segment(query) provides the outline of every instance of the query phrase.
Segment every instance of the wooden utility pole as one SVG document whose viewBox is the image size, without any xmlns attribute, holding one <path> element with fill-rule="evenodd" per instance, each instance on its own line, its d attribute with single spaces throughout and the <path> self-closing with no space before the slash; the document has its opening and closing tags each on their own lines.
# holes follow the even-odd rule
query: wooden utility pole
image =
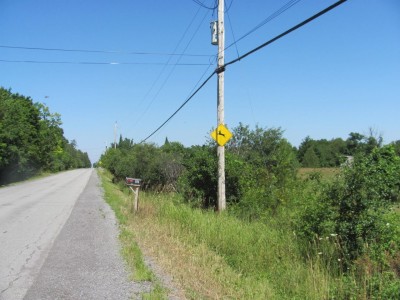
<svg viewBox="0 0 400 300">
<path fill-rule="evenodd" d="M 116 149 L 117 134 L 117 122 L 115 122 L 114 129 L 114 149 Z"/>
<path fill-rule="evenodd" d="M 217 107 L 218 115 L 217 117 L 218 125 L 224 124 L 224 57 L 225 37 L 224 30 L 224 0 L 219 0 L 218 5 L 218 25 L 217 29 L 218 31 L 218 69 L 217 67 L 218 82 L 217 86 L 218 90 L 218 94 Z M 217 154 L 218 156 L 218 208 L 217 206 L 218 211 L 223 211 L 226 207 L 225 182 L 225 146 L 218 146 Z"/>
</svg>

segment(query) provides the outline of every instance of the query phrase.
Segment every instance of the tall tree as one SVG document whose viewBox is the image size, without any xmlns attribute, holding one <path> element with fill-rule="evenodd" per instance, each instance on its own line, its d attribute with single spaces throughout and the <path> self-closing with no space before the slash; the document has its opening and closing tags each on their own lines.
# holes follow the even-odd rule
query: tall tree
<svg viewBox="0 0 400 300">
<path fill-rule="evenodd" d="M 15 180 L 18 178 L 24 178 L 29 176 L 36 172 L 40 167 L 40 154 L 41 154 L 39 142 L 40 138 L 39 135 L 40 121 L 39 112 L 29 97 L 25 97 L 17 94 L 12 94 L 11 91 L 0 88 L 0 181 L 7 182 Z"/>
<path fill-rule="evenodd" d="M 40 118 L 39 125 L 39 146 L 41 150 L 41 157 L 40 155 L 41 166 L 45 169 L 50 170 L 54 170 L 54 162 L 61 153 L 62 156 L 63 148 L 63 130 L 61 127 L 62 124 L 61 119 L 61 115 L 57 113 L 50 113 L 49 108 L 45 104 L 39 103 L 35 103 L 34 106 L 38 109 Z"/>
</svg>

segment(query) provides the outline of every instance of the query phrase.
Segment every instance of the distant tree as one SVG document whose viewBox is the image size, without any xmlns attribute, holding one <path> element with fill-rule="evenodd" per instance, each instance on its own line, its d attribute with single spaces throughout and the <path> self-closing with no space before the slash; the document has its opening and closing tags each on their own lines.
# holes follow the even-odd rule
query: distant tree
<svg viewBox="0 0 400 300">
<path fill-rule="evenodd" d="M 306 136 L 303 140 L 299 146 L 299 148 L 297 152 L 297 157 L 299 162 L 302 163 L 304 156 L 305 155 L 306 151 L 314 145 L 314 141 L 310 136 Z"/>
<path fill-rule="evenodd" d="M 166 137 L 165 140 L 164 145 L 168 145 L 169 143 L 168 137 Z"/>
<path fill-rule="evenodd" d="M 132 149 L 134 145 L 134 143 L 132 139 L 126 139 L 128 138 L 123 139 L 122 135 L 120 135 L 119 144 L 118 142 L 117 146 L 119 149 L 128 150 Z"/>
<path fill-rule="evenodd" d="M 331 165 L 334 166 L 339 166 L 344 162 L 346 153 L 346 141 L 345 141 L 341 138 L 335 138 L 330 141 L 330 147 L 332 154 L 332 159 L 334 160 Z"/>
<path fill-rule="evenodd" d="M 382 136 L 378 135 L 373 129 L 369 129 L 369 135 L 367 136 L 357 133 L 351 132 L 348 139 L 346 141 L 346 154 L 351 155 L 355 155 L 358 153 L 362 153 L 367 154 L 371 153 L 373 149 L 377 148 L 382 147 L 383 141 Z"/>
<path fill-rule="evenodd" d="M 365 142 L 365 152 L 367 153 L 371 153 L 375 148 L 379 148 L 382 147 L 383 143 L 383 137 L 374 130 L 375 129 L 370 128 L 369 131 L 369 135 L 366 137 Z"/>
<path fill-rule="evenodd" d="M 362 141 L 364 140 L 365 136 L 359 133 L 351 132 L 349 135 L 348 139 L 346 141 L 347 154 L 352 155 L 356 154 L 356 152 L 360 149 L 360 145 L 362 145 Z"/>
<path fill-rule="evenodd" d="M 298 154 L 298 158 L 301 163 L 303 167 L 334 167 L 339 166 L 341 162 L 343 157 L 346 153 L 346 142 L 339 138 L 334 139 L 330 140 L 323 139 L 317 140 L 313 140 L 308 135 L 299 146 Z M 317 159 L 314 157 L 317 156 Z"/>
<path fill-rule="evenodd" d="M 400 140 L 398 140 L 396 141 L 391 143 L 393 146 L 397 155 L 400 156 Z"/>
<path fill-rule="evenodd" d="M 302 166 L 305 167 L 312 167 L 316 168 L 321 166 L 320 165 L 319 157 L 317 156 L 313 147 L 309 147 L 306 151 L 302 159 Z"/>
</svg>

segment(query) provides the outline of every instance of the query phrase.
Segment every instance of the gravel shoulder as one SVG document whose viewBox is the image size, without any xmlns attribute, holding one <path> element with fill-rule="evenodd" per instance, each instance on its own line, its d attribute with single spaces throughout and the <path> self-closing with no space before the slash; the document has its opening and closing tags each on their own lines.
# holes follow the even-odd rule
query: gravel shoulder
<svg viewBox="0 0 400 300">
<path fill-rule="evenodd" d="M 23 299 L 126 299 L 139 298 L 141 293 L 148 292 L 150 287 L 148 283 L 137 283 L 131 282 L 123 260 L 120 254 L 120 246 L 118 240 L 118 228 L 114 213 L 103 199 L 98 176 L 96 172 L 92 172 L 89 182 L 78 199 L 67 222 L 56 239 L 35 281 Z"/>
<path fill-rule="evenodd" d="M 18 300 L 22 299 L 38 274 L 55 240 L 68 219 L 79 196 L 84 189 L 92 173 L 91 169 L 81 169 L 63 172 L 39 179 L 0 188 L 0 300 Z"/>
</svg>

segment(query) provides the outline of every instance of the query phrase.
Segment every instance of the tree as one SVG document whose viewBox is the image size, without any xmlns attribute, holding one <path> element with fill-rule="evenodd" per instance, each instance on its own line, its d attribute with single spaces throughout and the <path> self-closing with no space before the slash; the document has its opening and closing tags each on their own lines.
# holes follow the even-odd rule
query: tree
<svg viewBox="0 0 400 300">
<path fill-rule="evenodd" d="M 283 203 L 288 203 L 291 189 L 296 179 L 298 165 L 295 149 L 283 137 L 283 131 L 279 128 L 261 128 L 257 126 L 254 130 L 240 123 L 236 128 L 233 128 L 233 138 L 227 145 L 226 171 L 227 183 L 227 201 L 236 203 L 235 207 L 239 215 L 244 218 L 249 219 L 260 218 L 266 215 L 267 212 L 276 213 Z"/>
<path fill-rule="evenodd" d="M 204 208 L 214 207 L 216 206 L 217 192 L 217 160 L 214 147 L 210 146 L 193 146 L 186 151 L 183 163 L 185 170 L 179 181 L 180 188 L 186 200 Z"/>
<path fill-rule="evenodd" d="M 319 158 L 316 154 L 314 148 L 315 147 L 309 147 L 306 151 L 302 159 L 302 166 L 305 167 L 311 167 L 315 168 L 320 167 L 320 163 Z"/>
<path fill-rule="evenodd" d="M 71 168 L 84 167 L 90 167 L 90 161 L 87 155 L 76 148 L 76 142 L 69 143 L 63 135 L 61 116 L 56 113 L 51 113 L 49 109 L 46 105 L 39 103 L 33 103 L 31 98 L 12 93 L 4 88 L 0 88 L 0 183 L 6 183 L 23 179 L 43 170 L 52 171 L 58 171 Z"/>
<path fill-rule="evenodd" d="M 322 139 L 318 140 L 314 140 L 307 136 L 299 146 L 298 154 L 298 158 L 301 163 L 303 167 L 336 167 L 341 164 L 343 155 L 346 153 L 346 143 L 340 138 L 330 140 Z"/>
<path fill-rule="evenodd" d="M 296 158 L 296 154 L 292 146 L 283 137 L 283 131 L 279 128 L 261 128 L 257 126 L 253 131 L 248 126 L 244 126 L 241 122 L 237 127 L 233 129 L 233 136 L 226 146 L 228 151 L 240 157 L 246 162 L 258 168 L 259 167 L 264 168 L 269 172 L 277 177 L 283 184 L 288 178 L 293 179 L 296 175 L 298 164 Z"/>
<path fill-rule="evenodd" d="M 391 146 L 392 144 L 394 148 L 397 155 L 400 156 L 400 140 L 398 140 L 396 141 L 391 143 Z"/>
<path fill-rule="evenodd" d="M 121 149 L 128 150 L 132 149 L 134 145 L 134 143 L 132 139 L 128 139 L 128 138 L 123 139 L 122 135 L 120 135 L 119 144 L 118 142 L 117 147 Z"/>
<path fill-rule="evenodd" d="M 39 111 L 35 108 L 31 99 L 17 94 L 13 94 L 8 90 L 0 88 L 0 182 L 9 182 L 28 177 L 35 173 L 40 167 L 40 161 L 41 151 L 39 142 L 40 138 L 39 134 L 40 122 Z"/>
<path fill-rule="evenodd" d="M 35 103 L 34 105 L 39 112 L 40 119 L 39 134 L 39 146 L 41 150 L 40 153 L 40 160 L 42 168 L 53 171 L 57 171 L 54 162 L 63 151 L 63 131 L 61 127 L 62 124 L 61 119 L 61 115 L 57 113 L 52 114 L 47 106 L 41 103 Z"/>
<path fill-rule="evenodd" d="M 382 146 L 383 140 L 382 136 L 378 135 L 373 129 L 369 129 L 369 135 L 367 136 L 357 133 L 351 132 L 348 139 L 346 141 L 347 155 L 355 155 L 358 153 L 362 153 L 367 154 L 371 153 L 374 148 Z"/>
</svg>

